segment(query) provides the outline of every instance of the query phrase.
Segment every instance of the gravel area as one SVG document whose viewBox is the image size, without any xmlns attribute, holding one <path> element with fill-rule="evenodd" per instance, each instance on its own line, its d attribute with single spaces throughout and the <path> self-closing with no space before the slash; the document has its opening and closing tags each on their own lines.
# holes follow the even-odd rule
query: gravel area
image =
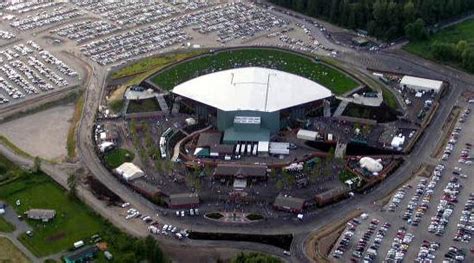
<svg viewBox="0 0 474 263">
<path fill-rule="evenodd" d="M 62 160 L 67 154 L 66 147 L 67 135 L 70 124 L 70 120 L 74 111 L 74 104 L 55 107 L 17 119 L 1 124 L 0 125 L 0 134 L 4 136 L 14 144 L 26 152 L 33 156 L 37 156 L 49 160 Z"/>
</svg>

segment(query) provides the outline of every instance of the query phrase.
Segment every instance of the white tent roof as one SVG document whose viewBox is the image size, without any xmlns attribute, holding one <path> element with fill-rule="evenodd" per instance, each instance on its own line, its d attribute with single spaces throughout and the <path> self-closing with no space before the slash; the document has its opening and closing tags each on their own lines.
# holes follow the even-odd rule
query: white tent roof
<svg viewBox="0 0 474 263">
<path fill-rule="evenodd" d="M 116 168 L 116 172 L 120 175 L 127 181 L 133 180 L 138 178 L 144 176 L 144 172 L 137 166 L 135 164 L 128 162 L 123 163 L 123 164 Z"/>
<path fill-rule="evenodd" d="M 405 141 L 405 136 L 396 136 L 392 139 L 391 144 L 391 146 L 395 148 L 397 148 L 403 145 Z"/>
<path fill-rule="evenodd" d="M 443 82 L 441 81 L 423 78 L 421 78 L 410 76 L 405 76 L 401 79 L 400 84 L 404 85 L 422 87 L 426 89 L 432 89 L 436 91 L 440 90 L 443 84 Z"/>
<path fill-rule="evenodd" d="M 267 141 L 259 141 L 258 144 L 258 152 L 263 153 L 268 153 L 269 149 L 269 142 Z"/>
<path fill-rule="evenodd" d="M 359 163 L 362 168 L 366 168 L 369 171 L 373 173 L 382 171 L 383 167 L 383 166 L 380 162 L 382 161 L 380 160 L 376 160 L 370 157 L 364 157 L 359 160 Z"/>
<path fill-rule="evenodd" d="M 290 151 L 289 148 L 289 143 L 285 142 L 270 142 L 269 147 L 269 153 L 271 154 L 288 155 Z"/>
<path fill-rule="evenodd" d="M 300 129 L 297 133 L 297 138 L 299 139 L 310 140 L 315 141 L 318 136 L 318 132 L 314 131 L 307 130 L 303 129 Z"/>
<path fill-rule="evenodd" d="M 269 112 L 272 112 L 325 98 L 332 96 L 331 91 L 323 86 L 308 79 L 293 74 L 271 69 L 256 67 L 247 67 L 221 71 L 198 77 L 180 84 L 173 89 L 173 93 L 225 111 L 245 110 Z"/>
</svg>

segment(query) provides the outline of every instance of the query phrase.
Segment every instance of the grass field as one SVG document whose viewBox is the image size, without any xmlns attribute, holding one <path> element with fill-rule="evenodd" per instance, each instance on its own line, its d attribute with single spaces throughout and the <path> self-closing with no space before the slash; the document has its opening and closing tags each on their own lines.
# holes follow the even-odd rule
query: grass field
<svg viewBox="0 0 474 263">
<path fill-rule="evenodd" d="M 105 161 L 108 167 L 113 168 L 111 169 L 116 168 L 125 162 L 129 162 L 133 160 L 135 155 L 131 152 L 125 149 L 119 148 L 120 149 L 116 149 L 112 150 L 105 154 Z"/>
<path fill-rule="evenodd" d="M 155 239 L 137 239 L 122 232 L 91 210 L 77 199 L 69 197 L 66 191 L 54 182 L 46 175 L 42 173 L 32 173 L 22 170 L 0 155 L 0 163 L 21 174 L 19 178 L 0 186 L 0 198 L 15 208 L 17 213 L 21 214 L 30 208 L 48 208 L 55 209 L 57 213 L 56 218 L 48 223 L 43 223 L 27 220 L 28 224 L 33 228 L 33 237 L 29 238 L 24 233 L 18 238 L 32 253 L 39 257 L 55 254 L 72 248 L 74 242 L 82 240 L 87 244 L 91 244 L 90 237 L 95 234 L 99 234 L 103 241 L 107 242 L 109 251 L 113 254 L 115 259 L 121 259 L 121 262 L 168 262 L 166 258 L 162 253 Z M 0 243 L 0 262 L 4 262 L 2 257 L 10 251 L 13 256 L 14 251 L 9 248 L 4 252 L 7 247 Z M 101 252 L 93 262 L 108 262 Z M 21 199 L 21 206 L 17 207 L 14 202 Z M 24 262 L 15 258 L 12 262 Z"/>
<path fill-rule="evenodd" d="M 110 100 L 109 105 L 110 109 L 115 113 L 120 113 L 122 110 L 124 106 L 124 100 L 122 99 L 119 99 L 111 101 Z"/>
<path fill-rule="evenodd" d="M 9 240 L 6 238 L 0 237 L 0 262 L 9 263 L 9 262 L 16 263 L 23 263 L 30 262 L 26 256 Z"/>
<path fill-rule="evenodd" d="M 6 220 L 3 216 L 0 216 L 0 232 L 9 233 L 14 231 L 15 230 L 15 226 L 14 226 L 7 221 Z"/>
<path fill-rule="evenodd" d="M 19 176 L 20 176 L 21 170 L 17 168 L 14 164 L 4 157 L 5 156 L 0 155 L 0 185 L 6 184 L 13 180 Z"/>
<path fill-rule="evenodd" d="M 134 63 L 119 70 L 113 73 L 112 74 L 112 79 L 116 79 L 131 76 L 148 72 L 150 70 L 157 70 L 161 67 L 190 57 L 198 55 L 206 51 L 203 50 L 198 50 L 191 52 L 185 53 L 181 53 L 156 56 L 143 59 L 138 62 Z"/>
<path fill-rule="evenodd" d="M 44 256 L 62 251 L 71 247 L 74 242 L 82 239 L 87 238 L 101 230 L 101 222 L 83 205 L 79 202 L 68 198 L 64 191 L 48 177 L 41 173 L 24 173 L 20 178 L 14 181 L 0 187 L 0 198 L 4 200 L 15 208 L 18 214 L 22 214 L 30 208 L 36 208 L 55 209 L 57 214 L 54 220 L 48 223 L 44 223 L 31 220 L 28 220 L 29 225 L 33 228 L 34 234 L 31 238 L 23 234 L 20 238 L 21 242 L 34 254 L 40 256 Z M 21 201 L 21 206 L 17 207 L 15 204 L 16 199 Z"/>
<path fill-rule="evenodd" d="M 411 42 L 403 48 L 412 53 L 428 59 L 434 60 L 433 55 L 431 51 L 431 46 L 434 42 L 439 41 L 439 42 L 456 44 L 461 40 L 467 41 L 468 45 L 473 46 L 474 44 L 474 19 L 470 19 L 463 22 L 459 24 L 446 28 L 440 31 L 429 37 L 429 39 L 424 41 Z"/>
<path fill-rule="evenodd" d="M 163 89 L 169 90 L 181 83 L 196 77 L 214 72 L 238 67 L 257 66 L 276 69 L 295 74 L 309 79 L 319 83 L 333 91 L 337 96 L 358 87 L 358 83 L 350 77 L 336 69 L 328 66 L 322 63 L 315 63 L 311 59 L 296 54 L 278 50 L 266 49 L 241 49 L 237 50 L 219 52 L 215 54 L 198 58 L 175 66 L 153 77 L 152 81 Z"/>
<path fill-rule="evenodd" d="M 127 113 L 132 113 L 149 112 L 160 111 L 161 109 L 158 102 L 155 98 L 148 98 L 150 99 L 146 99 L 138 101 L 134 100 L 130 100 L 129 103 L 127 110 Z"/>
</svg>

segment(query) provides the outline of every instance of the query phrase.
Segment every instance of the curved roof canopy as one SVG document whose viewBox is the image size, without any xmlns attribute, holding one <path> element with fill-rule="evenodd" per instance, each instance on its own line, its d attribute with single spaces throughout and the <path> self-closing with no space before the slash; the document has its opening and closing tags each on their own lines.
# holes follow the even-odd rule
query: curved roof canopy
<svg viewBox="0 0 474 263">
<path fill-rule="evenodd" d="M 185 82 L 175 87 L 172 92 L 176 94 L 225 111 L 249 110 L 253 111 L 272 112 L 318 100 L 332 96 L 331 91 L 323 86 L 308 79 L 292 74 L 281 71 L 271 69 L 256 67 L 247 67 L 221 71 L 198 77 Z"/>
</svg>

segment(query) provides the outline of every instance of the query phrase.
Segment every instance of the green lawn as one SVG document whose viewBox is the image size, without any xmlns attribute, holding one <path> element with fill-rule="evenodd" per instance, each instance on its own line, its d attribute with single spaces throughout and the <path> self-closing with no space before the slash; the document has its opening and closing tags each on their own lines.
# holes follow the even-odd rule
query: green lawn
<svg viewBox="0 0 474 263">
<path fill-rule="evenodd" d="M 105 154 L 105 161 L 108 167 L 112 168 L 112 169 L 116 168 L 125 162 L 129 162 L 133 160 L 135 155 L 131 152 L 125 149 L 119 148 L 120 149 L 115 149 L 110 151 Z"/>
<path fill-rule="evenodd" d="M 34 232 L 32 239 L 23 235 L 19 238 L 35 255 L 44 256 L 62 251 L 71 247 L 75 241 L 86 239 L 95 233 L 101 230 L 101 222 L 82 204 L 67 197 L 64 191 L 48 177 L 41 173 L 35 173 L 29 174 L 25 173 L 18 179 L 10 183 L 0 187 L 0 198 L 6 200 L 11 206 L 15 208 L 18 214 L 22 214 L 30 208 L 36 208 L 55 209 L 57 213 L 56 218 L 47 224 L 31 220 L 27 220 Z M 17 207 L 15 204 L 16 199 L 21 201 L 21 206 Z"/>
<path fill-rule="evenodd" d="M 5 217 L 1 216 L 0 217 L 0 232 L 9 233 L 14 231 L 15 230 L 15 226 L 14 226 L 3 218 Z"/>
<path fill-rule="evenodd" d="M 152 69 L 158 70 L 159 68 L 167 65 L 184 59 L 193 56 L 206 52 L 203 50 L 192 51 L 192 52 L 172 54 L 162 55 L 146 58 L 143 59 L 137 62 L 120 69 L 112 73 L 112 79 L 115 79 L 139 74 L 144 73 Z"/>
<path fill-rule="evenodd" d="M 4 156 L 0 155 L 0 185 L 6 184 L 19 176 L 21 172 L 22 171 L 11 162 L 7 159 Z"/>
<path fill-rule="evenodd" d="M 138 239 L 130 236 L 122 232 L 91 210 L 77 199 L 70 198 L 65 190 L 54 182 L 46 175 L 42 173 L 31 173 L 22 170 L 0 155 L 0 164 L 20 173 L 20 177 L 13 181 L 8 182 L 0 186 L 0 198 L 16 209 L 17 214 L 22 214 L 30 208 L 44 208 L 55 209 L 57 213 L 56 218 L 48 223 L 42 223 L 26 219 L 28 224 L 33 228 L 34 236 L 30 238 L 23 234 L 18 238 L 32 253 L 39 257 L 55 254 L 72 248 L 74 242 L 81 240 L 91 245 L 90 237 L 95 234 L 99 234 L 103 241 L 107 242 L 109 251 L 113 254 L 115 259 L 119 259 L 123 262 L 168 262 L 159 247 L 154 238 Z M 94 262 L 108 262 L 101 251 Z M 2 253 L 9 253 L 2 250 L 2 244 L 0 241 L 0 262 L 3 262 Z M 17 207 L 15 203 L 17 199 L 21 200 L 21 206 Z M 16 260 L 6 262 L 22 262 Z"/>
<path fill-rule="evenodd" d="M 115 113 L 119 113 L 121 112 L 124 105 L 124 101 L 123 99 L 120 99 L 112 101 L 109 104 L 110 109 Z"/>
<path fill-rule="evenodd" d="M 333 91 L 337 96 L 358 87 L 358 83 L 353 79 L 340 71 L 323 63 L 317 63 L 307 57 L 294 53 L 271 49 L 238 49 L 240 50 L 224 51 L 192 60 L 185 63 L 179 64 L 153 77 L 152 81 L 158 85 L 163 89 L 170 90 L 179 84 L 186 81 L 199 76 L 214 72 L 238 67 L 257 66 L 276 69 L 295 74 L 309 79 L 319 83 Z"/>
<path fill-rule="evenodd" d="M 413 42 L 411 42 L 403 48 L 412 53 L 428 59 L 435 60 L 431 51 L 431 46 L 434 42 L 439 41 L 437 42 L 456 44 L 461 40 L 467 41 L 468 45 L 472 47 L 474 44 L 474 19 L 470 19 L 461 23 L 444 29 L 430 36 L 428 40 Z M 460 66 L 460 64 L 455 64 L 455 66 Z"/>
<path fill-rule="evenodd" d="M 158 102 L 157 102 L 156 98 L 148 98 L 150 99 L 140 100 L 141 101 L 132 100 L 130 101 L 127 109 L 127 113 L 132 113 L 149 112 L 160 111 L 161 109 Z"/>
</svg>

